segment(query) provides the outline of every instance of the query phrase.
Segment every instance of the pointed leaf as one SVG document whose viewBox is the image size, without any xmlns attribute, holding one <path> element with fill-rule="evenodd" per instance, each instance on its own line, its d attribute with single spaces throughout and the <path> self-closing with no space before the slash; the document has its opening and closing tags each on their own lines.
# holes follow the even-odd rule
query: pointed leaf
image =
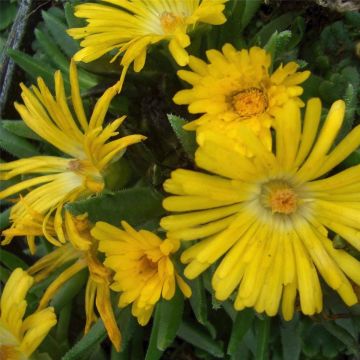
<svg viewBox="0 0 360 360">
<path fill-rule="evenodd" d="M 157 332 L 157 348 L 163 351 L 171 345 L 176 336 L 177 331 L 181 323 L 183 313 L 184 305 L 184 299 L 183 295 L 177 287 L 174 297 L 170 300 L 166 300 L 162 299 L 160 303 L 158 304 L 160 316 L 159 328 Z"/>
<path fill-rule="evenodd" d="M 169 114 L 168 115 L 168 119 L 172 128 L 180 142 L 183 148 L 187 154 L 191 159 L 195 159 L 194 158 L 195 151 L 197 147 L 195 136 L 195 132 L 191 131 L 187 131 L 183 129 L 183 126 L 188 122 L 183 119 L 175 115 Z"/>
<path fill-rule="evenodd" d="M 71 213 L 78 215 L 87 212 L 90 220 L 94 223 L 97 221 L 105 221 L 118 226 L 121 220 L 127 221 L 134 226 L 139 226 L 153 219 L 157 219 L 166 212 L 161 206 L 162 196 L 152 188 L 139 187 L 124 190 L 111 194 L 104 194 L 100 196 L 68 204 L 66 207 Z"/>
<path fill-rule="evenodd" d="M 227 350 L 227 354 L 232 356 L 236 354 L 244 336 L 251 326 L 253 322 L 255 315 L 253 309 L 246 309 L 238 313 L 233 324 L 232 330 Z"/>
<path fill-rule="evenodd" d="M 40 140 L 42 139 L 21 120 L 2 120 L 2 125 L 5 129 L 14 134 L 20 137 L 21 137 L 33 140 Z"/>
</svg>

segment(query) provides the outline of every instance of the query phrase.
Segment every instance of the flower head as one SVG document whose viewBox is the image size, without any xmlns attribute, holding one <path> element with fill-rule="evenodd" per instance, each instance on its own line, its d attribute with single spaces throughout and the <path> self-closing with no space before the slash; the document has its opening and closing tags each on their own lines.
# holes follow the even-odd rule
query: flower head
<svg viewBox="0 0 360 360">
<path fill-rule="evenodd" d="M 20 268 L 16 268 L 11 274 L 5 286 L 1 295 L 0 306 L 0 359 L 7 360 L 19 359 L 24 360 L 28 359 L 41 343 L 44 339 L 50 330 L 57 322 L 52 306 L 39 311 L 37 311 L 23 319 L 27 305 L 25 298 L 27 293 L 33 282 L 33 278 Z"/>
<path fill-rule="evenodd" d="M 190 43 L 190 37 L 186 34 L 198 23 L 205 23 L 215 25 L 220 25 L 226 21 L 223 13 L 225 0 L 167 0 L 163 1 L 157 0 L 148 1 L 144 0 L 103 0 L 106 4 L 85 3 L 76 7 L 75 15 L 86 19 L 88 23 L 86 27 L 69 29 L 68 33 L 75 39 L 84 39 L 81 43 L 82 49 L 74 55 L 76 61 L 90 62 L 115 49 L 119 50 L 112 60 L 124 52 L 121 63 L 124 68 L 122 75 L 122 82 L 130 64 L 134 62 L 134 69 L 137 73 L 144 67 L 148 46 L 163 40 L 169 40 L 169 50 L 177 63 L 182 66 L 188 63 L 189 56 L 185 49 Z"/>
<path fill-rule="evenodd" d="M 108 164 L 120 157 L 128 146 L 144 139 L 143 135 L 132 135 L 109 141 L 110 138 L 118 134 L 117 129 L 126 117 L 121 117 L 103 128 L 103 123 L 110 102 L 117 93 L 118 85 L 108 88 L 97 102 L 89 121 L 86 117 L 80 94 L 76 66 L 72 60 L 70 68 L 71 95 L 73 111 L 76 115 L 75 119 L 67 103 L 63 80 L 60 71 L 55 73 L 55 98 L 51 93 L 41 78 L 38 79 L 38 87 L 34 86 L 30 89 L 21 83 L 23 104 L 14 103 L 16 108 L 27 126 L 44 139 L 70 157 L 38 156 L 18 160 L 4 164 L 0 164 L 0 180 L 7 180 L 19 175 L 37 174 L 0 192 L 0 199 L 6 198 L 27 189 L 32 188 L 23 198 L 12 207 L 11 213 L 12 227 L 4 232 L 5 237 L 4 244 L 9 243 L 14 236 L 21 235 L 27 236 L 31 251 L 34 251 L 34 236 L 44 234 L 49 241 L 56 245 L 66 242 L 61 228 L 63 221 L 62 211 L 64 204 L 69 201 L 101 192 L 104 187 L 103 174 Z M 53 225 L 59 241 L 48 233 L 47 226 L 50 221 Z"/>
<path fill-rule="evenodd" d="M 151 317 L 154 307 L 161 297 L 168 300 L 174 296 L 176 283 L 187 298 L 191 295 L 191 291 L 189 287 L 177 273 L 171 260 L 170 255 L 178 250 L 179 246 L 179 241 L 167 238 L 163 241 L 153 233 L 146 230 L 137 231 L 124 221 L 120 222 L 124 230 L 119 229 L 111 225 L 104 222 L 97 222 L 91 232 L 94 237 L 99 240 L 99 250 L 105 253 L 106 257 L 104 264 L 115 272 L 114 277 L 114 281 L 111 287 L 114 290 L 122 293 L 119 300 L 119 307 L 125 307 L 132 302 L 132 314 L 137 317 L 138 321 L 141 325 L 146 325 Z"/>
<path fill-rule="evenodd" d="M 270 148 L 271 140 L 269 129 L 273 124 L 274 117 L 278 110 L 290 99 L 294 99 L 298 106 L 303 106 L 302 102 L 298 97 L 304 91 L 299 84 L 306 80 L 310 74 L 310 71 L 296 72 L 299 66 L 294 62 L 281 66 L 274 72 L 270 74 L 271 56 L 263 49 L 254 46 L 248 50 L 237 51 L 231 44 L 225 44 L 220 52 L 216 50 L 208 50 L 206 53 L 209 64 L 193 56 L 189 57 L 189 65 L 192 71 L 182 70 L 178 71 L 178 76 L 192 85 L 191 89 L 181 90 L 174 97 L 174 103 L 179 104 L 188 104 L 189 113 L 203 113 L 201 117 L 185 126 L 186 129 L 191 130 L 207 127 L 219 132 L 224 132 L 237 139 L 240 125 L 245 124 L 255 132 L 266 146 Z"/>
<path fill-rule="evenodd" d="M 202 144 L 196 152 L 196 165 L 214 174 L 179 169 L 174 171 L 164 185 L 166 191 L 175 195 L 165 199 L 163 205 L 167 210 L 180 213 L 163 218 L 160 225 L 168 231 L 169 237 L 187 241 L 201 239 L 182 253 L 181 260 L 186 263 L 185 274 L 188 278 L 195 278 L 222 257 L 212 279 L 212 285 L 218 299 L 225 300 L 237 289 L 234 306 L 238 311 L 248 306 L 272 316 L 277 313 L 281 303 L 282 312 L 285 319 L 291 319 L 294 311 L 294 303 L 298 291 L 302 313 L 309 315 L 322 311 L 322 293 L 319 278 L 319 274 L 329 286 L 336 290 L 345 303 L 350 306 L 358 302 L 351 281 L 360 286 L 360 262 L 343 250 L 335 249 L 329 237 L 328 230 L 336 232 L 355 248 L 360 251 L 360 164 L 332 176 L 321 178 L 354 151 L 360 144 L 360 126 L 355 127 L 335 148 L 331 148 L 343 121 L 345 108 L 344 101 L 337 101 L 332 105 L 322 129 L 318 134 L 321 111 L 320 99 L 312 99 L 308 102 L 302 130 L 300 111 L 295 101 L 289 101 L 276 116 L 276 152 L 270 152 L 244 124 L 241 129 L 241 139 L 254 155 L 249 158 L 243 154 L 237 141 L 209 131 L 202 134 Z"/>
<path fill-rule="evenodd" d="M 36 282 L 43 280 L 65 265 L 70 263 L 51 283 L 45 291 L 39 303 L 39 310 L 45 308 L 49 302 L 67 281 L 84 269 L 88 269 L 89 273 L 86 286 L 85 295 L 85 311 L 86 317 L 85 334 L 89 331 L 93 323 L 97 318 L 94 307 L 96 307 L 107 331 L 109 337 L 117 351 L 120 351 L 121 339 L 121 334 L 116 322 L 111 302 L 110 293 L 111 271 L 104 266 L 99 260 L 97 251 L 98 243 L 90 234 L 91 225 L 86 214 L 75 216 L 74 217 L 66 210 L 64 232 L 68 243 L 62 245 L 40 259 L 31 266 L 28 271 L 34 278 Z M 54 230 L 51 231 L 56 236 Z"/>
</svg>

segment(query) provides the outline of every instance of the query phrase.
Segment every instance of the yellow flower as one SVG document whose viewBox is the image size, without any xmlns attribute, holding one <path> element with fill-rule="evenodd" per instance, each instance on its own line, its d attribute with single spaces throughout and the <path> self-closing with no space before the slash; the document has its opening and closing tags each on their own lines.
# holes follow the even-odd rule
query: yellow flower
<svg viewBox="0 0 360 360">
<path fill-rule="evenodd" d="M 180 66 L 185 66 L 188 62 L 189 56 L 185 49 L 190 45 L 190 37 L 186 34 L 198 23 L 205 23 L 215 25 L 223 24 L 226 20 L 223 14 L 225 0 L 103 0 L 106 4 L 85 3 L 77 6 L 75 13 L 76 17 L 86 18 L 88 23 L 86 27 L 69 29 L 68 33 L 75 39 L 84 39 L 81 43 L 82 49 L 74 55 L 76 61 L 90 62 L 115 49 L 118 53 L 113 57 L 113 62 L 121 53 L 125 53 L 121 61 L 123 68 L 121 79 L 122 84 L 129 65 L 134 62 L 134 71 L 139 72 L 144 67 L 148 46 L 165 39 L 169 41 L 169 51 Z"/>
<path fill-rule="evenodd" d="M 27 293 L 33 282 L 33 278 L 20 268 L 16 268 L 11 274 L 6 284 L 1 295 L 0 306 L 0 359 L 5 360 L 24 360 L 29 359 L 31 355 L 38 347 L 51 329 L 56 323 L 56 316 L 52 307 L 37 311 L 23 319 L 27 305 L 25 298 Z"/>
<path fill-rule="evenodd" d="M 120 222 L 125 230 L 121 230 L 105 222 L 97 222 L 91 233 L 95 238 L 99 240 L 99 250 L 105 253 L 106 257 L 104 264 L 115 272 L 114 281 L 111 287 L 114 290 L 122 293 L 119 300 L 119 307 L 122 308 L 132 303 L 132 314 L 137 317 L 138 321 L 142 325 L 146 325 L 151 317 L 154 307 L 161 297 L 168 300 L 174 296 L 176 283 L 186 297 L 191 296 L 191 291 L 189 287 L 177 273 L 175 268 L 171 260 L 170 255 L 178 250 L 179 246 L 179 241 L 167 238 L 164 242 L 156 235 L 146 230 L 137 231 L 124 221 Z"/>
<path fill-rule="evenodd" d="M 143 135 L 134 135 L 126 136 L 116 140 L 107 141 L 112 137 L 118 134 L 116 130 L 126 117 L 122 117 L 103 127 L 104 119 L 110 102 L 117 93 L 118 85 L 108 88 L 97 102 L 89 121 L 86 116 L 81 99 L 75 63 L 72 60 L 70 68 L 71 97 L 73 110 L 76 116 L 76 121 L 68 106 L 62 77 L 59 71 L 55 73 L 55 98 L 50 92 L 41 78 L 38 79 L 38 87 L 34 86 L 30 89 L 21 84 L 24 105 L 15 103 L 15 107 L 28 127 L 51 144 L 70 157 L 38 156 L 18 160 L 4 164 L 0 164 L 0 180 L 7 180 L 19 175 L 38 174 L 17 183 L 0 192 L 0 200 L 33 187 L 11 210 L 12 227 L 2 233 L 6 236 L 3 244 L 8 244 L 14 236 L 23 235 L 27 237 L 31 252 L 35 251 L 34 237 L 43 233 L 47 239 L 55 245 L 59 245 L 65 241 L 62 229 L 63 218 L 62 211 L 64 204 L 69 201 L 101 192 L 104 187 L 103 173 L 108 164 L 120 157 L 128 146 L 144 139 Z M 48 221 L 53 223 L 59 241 L 47 233 Z M 35 222 L 39 225 L 39 216 L 42 220 L 42 229 L 39 234 L 39 226 L 33 226 Z"/>
<path fill-rule="evenodd" d="M 74 217 L 67 210 L 65 213 L 66 225 L 64 231 L 68 243 L 57 248 L 53 251 L 40 259 L 33 265 L 29 268 L 28 272 L 33 275 L 36 282 L 43 280 L 55 271 L 67 263 L 72 262 L 47 288 L 40 301 L 38 309 L 40 310 L 46 307 L 49 302 L 66 282 L 82 270 L 88 268 L 89 272 L 85 293 L 85 311 L 86 317 L 85 334 L 89 331 L 92 324 L 97 319 L 94 309 L 95 305 L 107 331 L 109 337 L 117 351 L 120 351 L 121 339 L 121 334 L 116 322 L 111 303 L 110 292 L 111 272 L 97 259 L 97 242 L 90 234 L 90 229 L 91 225 L 87 218 L 87 214 L 81 215 Z"/>
<path fill-rule="evenodd" d="M 254 46 L 248 50 L 237 51 L 231 44 L 225 44 L 222 49 L 222 53 L 213 49 L 206 52 L 209 64 L 194 56 L 190 56 L 189 65 L 192 71 L 182 70 L 178 71 L 178 76 L 185 81 L 192 85 L 191 89 L 181 90 L 172 98 L 176 104 L 189 104 L 188 111 L 193 114 L 202 113 L 201 117 L 183 127 L 188 130 L 211 128 L 217 132 L 225 132 L 234 138 L 238 138 L 239 126 L 245 124 L 255 132 L 267 147 L 271 148 L 271 137 L 269 129 L 273 124 L 273 119 L 278 110 L 290 99 L 294 99 L 299 107 L 304 105 L 298 97 L 303 91 L 299 84 L 306 80 L 310 74 L 310 71 L 296 72 L 299 66 L 294 62 L 281 66 L 271 74 L 269 68 L 271 64 L 271 56 L 263 49 Z"/>
<path fill-rule="evenodd" d="M 302 130 L 300 111 L 296 102 L 290 100 L 276 116 L 276 153 L 268 151 L 251 130 L 243 125 L 241 139 L 254 155 L 250 158 L 243 155 L 237 141 L 211 132 L 204 133 L 202 146 L 196 151 L 196 164 L 214 175 L 181 169 L 175 170 L 164 185 L 166 191 L 175 195 L 165 199 L 163 204 L 166 210 L 180 213 L 163 218 L 160 225 L 168 231 L 169 237 L 187 241 L 202 239 L 182 253 L 181 261 L 188 264 L 184 274 L 191 279 L 196 277 L 222 257 L 212 278 L 212 285 L 219 300 L 225 300 L 237 289 L 234 305 L 237 310 L 252 307 L 271 316 L 275 315 L 281 305 L 284 319 L 292 319 L 297 291 L 299 295 L 301 308 L 304 314 L 310 315 L 322 311 L 322 294 L 319 278 L 319 274 L 328 285 L 336 291 L 349 307 L 358 302 L 350 281 L 360 285 L 360 262 L 343 250 L 335 249 L 328 235 L 328 229 L 337 233 L 356 249 L 360 251 L 360 165 L 349 168 L 337 174 L 321 178 L 354 151 L 360 145 L 360 125 L 353 129 L 336 147 L 331 148 L 343 121 L 345 108 L 344 102 L 339 100 L 332 105 L 322 129 L 318 134 L 321 111 L 320 99 L 312 99 L 308 102 Z"/>
</svg>

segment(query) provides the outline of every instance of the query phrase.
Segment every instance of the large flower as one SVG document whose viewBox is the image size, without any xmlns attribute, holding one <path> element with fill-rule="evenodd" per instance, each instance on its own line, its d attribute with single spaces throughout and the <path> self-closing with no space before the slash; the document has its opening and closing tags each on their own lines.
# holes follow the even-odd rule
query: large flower
<svg viewBox="0 0 360 360">
<path fill-rule="evenodd" d="M 1 295 L 0 308 L 0 359 L 5 360 L 27 360 L 42 342 L 50 330 L 57 322 L 53 308 L 47 308 L 40 311 L 37 311 L 23 319 L 27 305 L 25 298 L 27 293 L 33 282 L 33 278 L 20 268 L 16 268 L 11 274 L 6 284 Z"/>
<path fill-rule="evenodd" d="M 108 142 L 110 138 L 118 134 L 116 130 L 126 117 L 122 117 L 103 127 L 104 119 L 110 102 L 117 93 L 118 84 L 106 90 L 97 102 L 89 121 L 86 116 L 81 99 L 75 62 L 71 61 L 70 69 L 71 97 L 76 120 L 68 106 L 62 77 L 59 71 L 55 73 L 55 96 L 54 98 L 40 77 L 38 81 L 38 87 L 32 86 L 31 90 L 21 83 L 24 105 L 16 103 L 15 106 L 27 126 L 48 142 L 71 157 L 37 156 L 18 160 L 4 164 L 0 164 L 0 180 L 7 180 L 19 175 L 36 174 L 42 174 L 24 180 L 0 192 L 0 200 L 35 186 L 18 202 L 11 209 L 12 227 L 3 233 L 5 237 L 4 244 L 9 243 L 14 236 L 26 234 L 31 251 L 34 251 L 34 237 L 43 233 L 50 242 L 57 245 L 65 242 L 62 226 L 63 221 L 62 210 L 65 203 L 81 197 L 85 197 L 102 191 L 104 187 L 103 173 L 108 165 L 123 154 L 127 146 L 138 142 L 145 138 L 141 135 L 132 135 Z M 49 222 L 53 224 L 59 241 L 49 234 L 47 229 Z M 38 231 L 39 227 L 34 224 L 40 216 L 42 229 Z"/>
<path fill-rule="evenodd" d="M 39 303 L 39 310 L 44 309 L 62 286 L 70 279 L 84 269 L 88 269 L 89 273 L 85 294 L 85 312 L 86 316 L 85 335 L 89 330 L 96 318 L 94 309 L 95 305 L 107 331 L 109 337 L 117 351 L 120 351 L 121 339 L 121 334 L 116 322 L 111 303 L 110 293 L 111 271 L 104 266 L 98 258 L 98 253 L 97 251 L 98 243 L 90 234 L 91 225 L 86 214 L 75 216 L 66 211 L 65 216 L 67 226 L 63 229 L 68 243 L 57 248 L 37 261 L 28 270 L 29 274 L 33 275 L 36 283 L 46 278 L 66 264 L 69 264 L 52 282 L 47 288 L 42 297 Z M 53 236 L 56 236 L 54 229 L 48 229 Z"/>
<path fill-rule="evenodd" d="M 184 48 L 190 45 L 190 39 L 187 34 L 198 22 L 216 25 L 223 24 L 226 20 L 223 14 L 225 0 L 137 0 L 103 0 L 106 4 L 97 4 L 91 3 L 81 4 L 76 7 L 75 15 L 82 18 L 86 18 L 88 25 L 82 28 L 74 28 L 67 31 L 74 39 L 84 39 L 81 43 L 82 48 L 75 56 L 75 61 L 90 62 L 115 49 L 119 50 L 112 60 L 115 60 L 121 53 L 125 53 L 120 63 L 124 66 L 121 82 L 123 82 L 126 72 L 131 63 L 134 63 L 134 69 L 137 73 L 142 69 L 145 63 L 148 46 L 165 39 L 169 41 L 169 50 L 178 64 L 184 67 L 188 62 L 189 56 Z"/>
<path fill-rule="evenodd" d="M 271 56 L 263 49 L 255 47 L 238 51 L 230 44 L 225 44 L 222 49 L 222 53 L 213 49 L 206 52 L 209 64 L 194 56 L 190 56 L 189 65 L 192 71 L 182 70 L 178 71 L 178 76 L 192 85 L 192 89 L 180 90 L 173 99 L 176 104 L 188 104 L 189 113 L 203 113 L 201 117 L 185 126 L 188 131 L 205 127 L 220 131 L 237 138 L 239 130 L 244 123 L 255 132 L 266 146 L 271 147 L 271 138 L 269 129 L 273 124 L 274 117 L 278 110 L 290 99 L 294 99 L 299 107 L 304 105 L 298 97 L 304 91 L 299 84 L 306 80 L 310 74 L 310 71 L 296 72 L 299 66 L 294 61 L 282 66 L 270 74 Z"/>
<path fill-rule="evenodd" d="M 114 277 L 114 281 L 111 287 L 114 290 L 122 293 L 119 300 L 119 307 L 125 307 L 132 302 L 132 314 L 137 317 L 138 321 L 141 325 L 146 325 L 151 317 L 155 304 L 159 301 L 161 297 L 168 300 L 174 296 L 176 283 L 187 298 L 191 295 L 191 291 L 189 287 L 177 273 L 171 260 L 170 255 L 178 250 L 180 241 L 167 238 L 163 241 L 153 233 L 146 230 L 137 231 L 124 221 L 121 222 L 124 231 L 104 222 L 97 222 L 91 233 L 95 238 L 99 240 L 99 250 L 105 253 L 106 257 L 104 264 L 115 272 Z"/>
<path fill-rule="evenodd" d="M 175 195 L 165 199 L 163 205 L 167 210 L 180 213 L 163 218 L 160 225 L 168 231 L 168 236 L 186 241 L 202 239 L 182 253 L 181 260 L 186 263 L 185 274 L 188 278 L 195 278 L 223 256 L 211 280 L 217 299 L 225 300 L 237 289 L 234 306 L 238 311 L 248 306 L 272 316 L 277 313 L 281 302 L 282 312 L 285 319 L 291 319 L 294 311 L 294 303 L 298 291 L 302 313 L 309 315 L 322 311 L 322 293 L 319 278 L 319 274 L 329 286 L 336 290 L 345 303 L 350 306 L 358 302 L 351 281 L 360 286 L 360 262 L 343 250 L 335 249 L 329 236 L 328 229 L 337 233 L 356 249 L 360 251 L 360 164 L 326 178 L 320 178 L 347 157 L 360 143 L 360 125 L 353 129 L 337 146 L 332 149 L 333 142 L 343 121 L 345 108 L 344 102 L 339 100 L 332 105 L 321 131 L 317 135 L 321 113 L 321 102 L 317 99 L 312 99 L 308 102 L 302 131 L 300 111 L 295 101 L 289 101 L 276 117 L 276 153 L 268 151 L 251 130 L 243 126 L 241 139 L 254 155 L 250 158 L 243 155 L 237 141 L 211 132 L 203 133 L 201 145 L 196 153 L 196 164 L 215 175 L 180 169 L 174 171 L 164 185 L 166 191 Z"/>
</svg>

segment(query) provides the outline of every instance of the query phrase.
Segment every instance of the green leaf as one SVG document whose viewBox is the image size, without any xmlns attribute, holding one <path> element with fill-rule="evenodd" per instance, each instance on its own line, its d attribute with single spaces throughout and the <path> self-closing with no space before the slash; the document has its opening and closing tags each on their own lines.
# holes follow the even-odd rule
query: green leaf
<svg viewBox="0 0 360 360">
<path fill-rule="evenodd" d="M 52 38 L 44 32 L 38 29 L 35 29 L 35 36 L 38 41 L 41 48 L 55 67 L 61 69 L 64 73 L 68 74 L 68 69 L 69 63 L 67 58 L 62 52 L 56 45 L 53 38 Z"/>
<path fill-rule="evenodd" d="M 244 0 L 242 1 L 237 1 L 238 5 L 240 3 L 244 3 L 242 11 L 241 22 L 240 20 L 241 25 L 239 31 L 240 32 L 248 25 L 255 14 L 263 2 L 263 0 Z"/>
<path fill-rule="evenodd" d="M 42 11 L 42 15 L 47 27 L 55 41 L 59 45 L 62 50 L 68 57 L 72 57 L 80 48 L 79 44 L 71 37 L 66 33 L 67 28 L 66 24 L 65 24 L 52 14 L 48 12 Z"/>
<path fill-rule="evenodd" d="M 284 322 L 280 330 L 282 347 L 282 352 L 283 360 L 297 360 L 300 358 L 301 350 L 301 338 L 298 326 L 298 321 L 294 320 L 290 322 Z"/>
<path fill-rule="evenodd" d="M 27 269 L 28 265 L 21 259 L 17 256 L 1 248 L 0 251 L 0 260 L 6 267 L 12 271 L 19 267 L 23 269 Z"/>
<path fill-rule="evenodd" d="M 162 196 L 153 189 L 145 187 L 137 187 L 124 190 L 111 194 L 104 194 L 100 196 L 85 200 L 83 200 L 66 205 L 66 209 L 75 215 L 78 215 L 87 212 L 90 220 L 94 223 L 97 221 L 105 221 L 115 225 L 119 225 L 121 220 L 125 220 L 135 227 L 140 226 L 154 218 L 158 218 L 166 212 L 161 206 Z"/>
<path fill-rule="evenodd" d="M 207 310 L 208 308 L 206 300 L 205 288 L 204 287 L 202 277 L 199 277 L 190 282 L 190 286 L 192 291 L 192 295 L 189 300 L 192 308 L 194 312 L 196 319 L 204 326 L 208 321 L 208 312 Z"/>
<path fill-rule="evenodd" d="M 174 297 L 170 300 L 166 300 L 162 299 L 158 305 L 159 309 L 159 318 L 160 316 L 159 328 L 157 332 L 157 348 L 163 351 L 171 345 L 176 336 L 177 331 L 180 325 L 181 324 L 184 306 L 184 298 L 180 290 L 177 287 Z"/>
<path fill-rule="evenodd" d="M 188 122 L 178 116 L 170 114 L 168 114 L 168 119 L 172 128 L 180 142 L 183 148 L 187 154 L 191 159 L 195 159 L 194 158 L 195 151 L 197 147 L 195 135 L 195 132 L 190 132 L 183 129 L 183 126 Z"/>
<path fill-rule="evenodd" d="M 271 321 L 269 317 L 265 317 L 262 321 L 261 319 L 256 319 L 255 324 L 257 331 L 257 344 L 256 349 L 255 360 L 263 360 L 268 359 L 269 353 L 269 349 L 268 351 L 269 346 L 270 326 Z"/>
<path fill-rule="evenodd" d="M 8 131 L 0 124 L 0 147 L 16 157 L 22 158 L 23 157 L 27 157 L 39 155 L 39 153 L 35 146 L 26 140 L 22 138 L 15 135 Z"/>
<path fill-rule="evenodd" d="M 0 31 L 4 30 L 11 25 L 16 15 L 17 9 L 17 5 L 15 4 L 7 3 L 2 1 L 1 3 L 0 20 Z"/>
<path fill-rule="evenodd" d="M 10 223 L 10 218 L 9 220 L 10 212 L 10 208 L 8 208 L 0 213 L 0 230 L 4 230 L 5 228 L 9 227 Z"/>
<path fill-rule="evenodd" d="M 357 340 L 352 336 L 351 336 L 349 332 L 332 321 L 323 321 L 322 324 L 325 329 L 336 338 L 344 344 L 345 344 L 347 349 L 357 358 L 360 358 L 360 346 Z"/>
<path fill-rule="evenodd" d="M 83 358 L 87 358 L 91 354 L 95 347 L 99 344 L 106 338 L 107 334 L 106 330 L 101 319 L 99 319 L 91 328 L 88 333 L 69 350 L 62 358 L 62 360 L 78 360 Z"/>
<path fill-rule="evenodd" d="M 86 26 L 86 22 L 85 19 L 79 18 L 74 15 L 74 5 L 69 2 L 66 2 L 64 6 L 65 13 L 65 17 L 69 28 L 83 27 Z"/>
<path fill-rule="evenodd" d="M 26 125 L 24 121 L 20 120 L 2 120 L 2 124 L 3 128 L 16 135 L 20 137 L 21 137 L 33 140 L 41 140 L 41 138 L 32 130 Z"/>
<path fill-rule="evenodd" d="M 239 346 L 242 341 L 244 336 L 251 326 L 253 322 L 255 315 L 253 309 L 245 309 L 237 314 L 235 321 L 234 321 L 227 350 L 227 354 L 232 356 L 236 354 Z"/>
<path fill-rule="evenodd" d="M 72 277 L 58 290 L 53 298 L 50 303 L 56 310 L 58 312 L 68 304 L 72 301 L 72 300 L 82 289 L 89 276 L 87 269 L 83 269 Z"/>
<path fill-rule="evenodd" d="M 289 28 L 292 23 L 293 23 L 294 19 L 298 14 L 293 12 L 289 12 L 284 14 L 273 20 L 261 28 L 261 30 L 253 37 L 252 43 L 257 45 L 264 46 L 268 42 L 271 37 L 276 31 L 280 33 L 281 32 Z"/>
<path fill-rule="evenodd" d="M 224 358 L 224 353 L 222 344 L 218 341 L 212 339 L 204 329 L 198 324 L 185 321 L 180 325 L 177 333 L 178 337 L 195 346 L 218 358 Z"/>
<path fill-rule="evenodd" d="M 42 77 L 46 84 L 52 89 L 54 89 L 54 81 L 53 77 L 54 77 L 55 70 L 46 63 L 38 59 L 34 59 L 34 58 L 20 51 L 12 49 L 8 49 L 8 53 L 13 60 L 18 65 L 34 79 L 38 77 Z M 67 91 L 70 89 L 70 84 L 66 77 L 63 76 L 64 80 L 64 85 Z"/>
<path fill-rule="evenodd" d="M 274 32 L 264 47 L 266 51 L 270 53 L 272 58 L 272 64 L 273 64 L 277 56 L 286 50 L 287 46 L 289 43 L 291 39 L 292 35 L 291 31 L 287 30 L 286 30 L 279 33 L 276 31 Z"/>
<path fill-rule="evenodd" d="M 154 316 L 152 329 L 146 354 L 145 359 L 146 360 L 158 360 L 160 359 L 163 352 L 163 351 L 158 349 L 157 344 L 158 335 L 160 323 L 160 308 L 156 307 Z"/>
<path fill-rule="evenodd" d="M 358 150 L 353 153 L 347 158 L 344 160 L 343 165 L 347 167 L 355 166 L 360 164 L 360 150 Z"/>
</svg>

